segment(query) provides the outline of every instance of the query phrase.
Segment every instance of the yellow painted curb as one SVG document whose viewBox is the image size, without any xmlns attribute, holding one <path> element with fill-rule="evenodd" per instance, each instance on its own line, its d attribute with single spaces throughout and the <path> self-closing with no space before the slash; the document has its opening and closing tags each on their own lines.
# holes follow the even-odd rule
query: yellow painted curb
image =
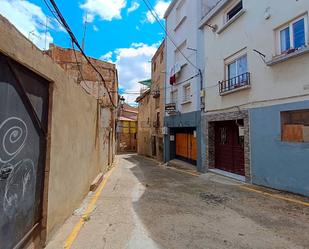
<svg viewBox="0 0 309 249">
<path fill-rule="evenodd" d="M 309 207 L 309 202 L 306 202 L 302 201 L 292 198 L 282 196 L 277 194 L 273 194 L 263 191 L 255 189 L 242 185 L 239 186 L 239 187 L 246 190 L 257 193 L 272 197 L 273 198 L 274 198 L 291 202 L 302 205 L 307 206 Z"/>
<path fill-rule="evenodd" d="M 95 193 L 85 212 L 82 216 L 77 224 L 76 224 L 71 233 L 66 240 L 64 245 L 64 249 L 70 249 L 77 236 L 84 224 L 89 218 L 89 216 L 92 212 L 96 203 L 102 192 L 104 188 L 114 169 L 113 167 L 105 176 L 100 186 Z"/>
</svg>

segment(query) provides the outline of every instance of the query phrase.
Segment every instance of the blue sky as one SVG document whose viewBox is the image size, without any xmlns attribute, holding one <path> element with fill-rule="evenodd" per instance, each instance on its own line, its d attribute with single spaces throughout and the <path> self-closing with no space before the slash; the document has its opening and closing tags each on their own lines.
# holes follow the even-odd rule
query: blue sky
<svg viewBox="0 0 309 249">
<path fill-rule="evenodd" d="M 70 1 L 56 0 L 57 5 L 66 19 L 74 33 L 81 43 L 83 33 L 84 21 L 87 15 L 87 29 L 85 41 L 85 50 L 88 55 L 97 58 L 110 61 L 116 63 L 119 73 L 119 82 L 121 88 L 128 92 L 135 92 L 140 89 L 137 81 L 150 77 L 150 73 L 151 69 L 149 61 L 164 37 L 163 31 L 160 27 L 154 20 L 142 0 L 86 0 Z M 70 39 L 64 30 L 59 26 L 46 6 L 43 0 L 0 0 L 0 13 L 11 21 L 22 33 L 36 44 L 39 48 L 44 49 L 47 44 L 51 42 L 64 47 L 70 47 Z M 170 1 L 168 0 L 148 0 L 151 2 L 159 16 L 163 19 L 163 15 Z M 126 95 L 127 102 L 132 102 L 136 96 L 130 95 Z M 46 36 L 45 34 L 45 24 L 48 19 L 48 28 Z"/>
</svg>

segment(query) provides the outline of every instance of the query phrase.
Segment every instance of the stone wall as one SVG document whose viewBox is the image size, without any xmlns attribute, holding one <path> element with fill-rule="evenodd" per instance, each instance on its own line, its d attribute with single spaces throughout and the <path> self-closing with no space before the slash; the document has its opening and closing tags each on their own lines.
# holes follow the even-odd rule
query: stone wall
<svg viewBox="0 0 309 249">
<path fill-rule="evenodd" d="M 150 90 L 146 91 L 139 100 L 138 117 L 138 135 L 137 139 L 138 149 L 138 154 L 150 157 L 152 153 L 151 152 L 151 119 L 150 98 L 153 98 L 150 94 Z"/>
<path fill-rule="evenodd" d="M 152 80 L 151 90 L 150 107 L 151 118 L 150 122 L 151 128 L 151 136 L 156 137 L 156 154 L 155 158 L 160 161 L 163 161 L 163 138 L 162 129 L 164 120 L 165 108 L 165 93 L 164 88 L 165 76 L 164 72 L 165 68 L 165 41 L 163 41 L 155 54 L 152 59 L 152 72 L 151 76 Z M 159 115 L 159 121 L 158 117 Z"/>
<path fill-rule="evenodd" d="M 237 120 L 244 119 L 244 127 L 245 131 L 244 142 L 245 166 L 245 176 L 247 182 L 251 182 L 251 173 L 250 150 L 250 131 L 249 114 L 247 110 L 244 111 L 230 112 L 225 112 L 214 114 L 208 114 L 204 116 L 204 122 L 205 124 L 204 129 L 206 141 L 206 146 L 207 150 L 206 155 L 206 170 L 210 168 L 215 168 L 215 122 L 222 121 Z"/>
</svg>

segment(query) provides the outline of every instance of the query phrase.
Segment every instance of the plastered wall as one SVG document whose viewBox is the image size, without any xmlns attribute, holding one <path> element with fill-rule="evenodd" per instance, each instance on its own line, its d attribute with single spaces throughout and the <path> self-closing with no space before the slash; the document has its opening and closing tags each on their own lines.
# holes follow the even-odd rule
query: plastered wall
<svg viewBox="0 0 309 249">
<path fill-rule="evenodd" d="M 307 70 L 309 66 L 308 53 L 272 66 L 267 66 L 263 61 L 259 54 L 253 51 L 254 49 L 266 55 L 265 61 L 270 61 L 276 54 L 276 49 L 278 45 L 276 41 L 275 30 L 288 22 L 301 15 L 308 14 L 309 8 L 309 1 L 281 0 L 263 0 L 257 1 L 243 0 L 244 14 L 238 18 L 221 32 L 220 31 L 224 26 L 224 15 L 237 1 L 235 0 L 229 1 L 223 0 L 226 4 L 220 11 L 206 22 L 207 24 L 218 27 L 214 33 L 211 28 L 204 26 L 205 54 L 205 72 L 206 106 L 207 111 L 214 111 L 241 105 L 248 104 L 246 107 L 254 107 L 298 101 L 308 99 L 308 96 L 285 99 L 287 97 L 300 96 L 305 94 L 309 94 L 308 86 L 309 82 L 309 74 Z M 251 89 L 240 91 L 223 96 L 219 96 L 219 90 L 218 81 L 226 80 L 226 69 L 224 61 L 236 56 L 241 53 L 247 53 L 248 63 L 248 70 L 251 74 Z"/>
<path fill-rule="evenodd" d="M 54 233 L 72 213 L 79 205 L 89 190 L 89 186 L 94 179 L 106 166 L 99 163 L 100 157 L 98 139 L 97 139 L 99 127 L 97 127 L 98 107 L 97 102 L 94 98 L 84 92 L 82 88 L 74 82 L 60 66 L 54 63 L 48 55 L 45 55 L 29 41 L 13 26 L 4 18 L 0 15 L 0 51 L 50 81 L 51 89 L 50 93 L 51 97 L 48 143 L 48 149 L 47 162 L 45 172 L 45 186 L 43 220 L 43 231 L 44 229 L 49 240 Z"/>
</svg>

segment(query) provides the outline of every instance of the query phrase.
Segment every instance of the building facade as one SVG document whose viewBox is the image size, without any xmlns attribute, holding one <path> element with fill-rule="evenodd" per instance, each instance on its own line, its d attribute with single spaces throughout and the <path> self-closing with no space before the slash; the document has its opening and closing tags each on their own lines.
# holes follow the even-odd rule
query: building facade
<svg viewBox="0 0 309 249">
<path fill-rule="evenodd" d="M 165 63 L 165 41 L 163 41 L 152 58 L 151 63 L 152 67 L 151 72 L 151 80 L 138 82 L 144 86 L 141 89 L 141 95 L 135 100 L 138 104 L 138 154 L 154 158 L 159 161 L 163 161 L 163 135 L 162 131 L 164 118 L 164 101 Z"/>
<path fill-rule="evenodd" d="M 117 128 L 117 152 L 119 153 L 130 152 L 137 152 L 137 120 L 138 112 L 137 108 L 131 106 L 125 103 L 121 103 L 123 104 L 120 104 L 120 108 L 118 109 Z"/>
<path fill-rule="evenodd" d="M 150 102 L 152 99 L 151 93 L 151 89 L 150 88 L 146 90 L 135 100 L 138 104 L 138 140 L 137 142 L 138 146 L 137 151 L 139 155 L 150 157 L 152 156 L 152 144 L 151 137 L 152 139 L 151 132 L 152 128 L 151 117 L 151 107 Z"/>
<path fill-rule="evenodd" d="M 116 149 L 116 132 L 115 128 L 116 126 L 117 110 L 115 107 L 118 100 L 118 75 L 115 64 L 103 61 L 91 57 L 87 57 L 98 69 L 103 76 L 105 81 L 105 86 L 97 73 L 93 69 L 80 52 L 72 49 L 59 47 L 51 43 L 49 49 L 46 53 L 71 76 L 72 76 L 77 83 L 83 88 L 85 92 L 94 98 L 98 101 L 99 115 L 97 122 L 100 125 L 98 126 L 99 132 L 102 136 L 100 139 L 100 145 L 102 149 L 102 160 L 106 160 L 107 165 L 113 162 Z M 108 91 L 111 95 L 112 101 L 115 106 L 113 106 L 108 96 Z"/>
<path fill-rule="evenodd" d="M 165 14 L 167 35 L 165 52 L 166 56 L 165 73 L 165 110 L 164 127 L 165 132 L 164 141 L 164 158 L 166 162 L 176 158 L 188 161 L 197 166 L 198 171 L 203 171 L 203 161 L 201 155 L 204 149 L 204 141 L 201 130 L 201 112 L 204 108 L 203 87 L 203 48 L 203 38 L 202 31 L 198 28 L 201 21 L 203 1 L 173 0 Z"/>
<path fill-rule="evenodd" d="M 150 110 L 151 118 L 150 116 L 151 128 L 151 156 L 159 161 L 163 161 L 163 147 L 164 149 L 163 140 L 163 136 L 162 131 L 164 119 L 164 111 L 165 113 L 164 104 L 164 91 L 165 73 L 164 75 L 165 69 L 165 41 L 163 41 L 158 49 L 152 59 L 151 87 Z"/>
<path fill-rule="evenodd" d="M 309 76 L 308 21 L 309 2 L 288 0 L 283 5 L 281 0 L 266 1 L 232 0 L 222 0 L 208 8 L 200 24 L 200 28 L 204 31 L 205 49 L 205 89 L 206 111 L 203 115 L 204 129 L 206 140 L 206 159 L 205 170 L 212 169 L 218 172 L 224 173 L 228 172 L 239 178 L 255 184 L 305 195 L 309 196 L 309 169 L 308 165 L 309 157 L 309 142 L 308 138 L 309 116 Z"/>
</svg>

